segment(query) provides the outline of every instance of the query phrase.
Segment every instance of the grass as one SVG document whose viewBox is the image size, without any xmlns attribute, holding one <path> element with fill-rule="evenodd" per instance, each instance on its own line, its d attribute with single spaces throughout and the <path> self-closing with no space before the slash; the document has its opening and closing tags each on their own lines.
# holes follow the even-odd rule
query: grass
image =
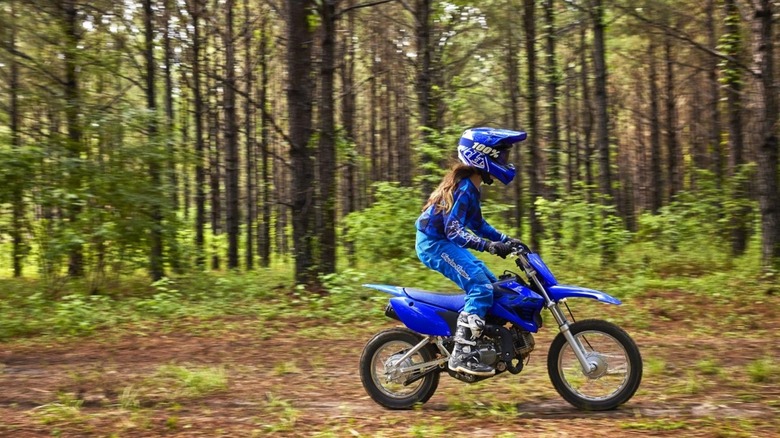
<svg viewBox="0 0 780 438">
<path fill-rule="evenodd" d="M 260 420 L 259 423 L 262 428 L 262 432 L 267 433 L 288 432 L 293 431 L 300 415 L 300 411 L 293 406 L 292 402 L 283 398 L 277 396 L 271 393 L 267 393 L 263 411 L 270 416 L 270 422 L 266 419 Z M 258 433 L 259 437 L 263 433 Z"/>
<path fill-rule="evenodd" d="M 178 365 L 164 365 L 160 367 L 152 378 L 153 382 L 164 385 L 175 394 L 174 398 L 185 397 L 199 397 L 227 389 L 227 374 L 224 368 L 220 366 L 216 367 L 189 367 Z"/>
<path fill-rule="evenodd" d="M 747 365 L 747 371 L 752 383 L 772 383 L 780 381 L 780 365 L 777 364 L 776 361 L 768 357 L 764 357 L 753 361 Z"/>
<path fill-rule="evenodd" d="M 78 423 L 84 422 L 84 418 L 81 412 L 83 401 L 75 398 L 69 394 L 59 394 L 58 401 L 45 404 L 36 408 L 31 411 L 32 415 L 42 423 L 48 425 L 58 425 Z"/>
</svg>

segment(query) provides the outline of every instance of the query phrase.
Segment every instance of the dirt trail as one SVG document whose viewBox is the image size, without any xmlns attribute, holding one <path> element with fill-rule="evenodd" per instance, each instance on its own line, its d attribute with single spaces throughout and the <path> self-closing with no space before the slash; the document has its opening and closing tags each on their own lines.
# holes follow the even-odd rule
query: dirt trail
<svg viewBox="0 0 780 438">
<path fill-rule="evenodd" d="M 684 322 L 671 321 L 651 330 L 635 330 L 634 336 L 645 358 L 645 375 L 639 391 L 629 403 L 614 412 L 578 412 L 559 397 L 549 382 L 544 364 L 552 333 L 537 335 L 537 348 L 524 372 L 517 376 L 503 375 L 471 387 L 444 376 L 438 390 L 429 403 L 413 411 L 394 412 L 377 407 L 365 393 L 356 370 L 360 352 L 372 332 L 364 328 L 351 333 L 317 333 L 311 321 L 301 328 L 291 321 L 263 340 L 256 321 L 232 321 L 232 331 L 204 331 L 200 335 L 186 329 L 165 334 L 128 334 L 107 339 L 96 337 L 46 345 L 39 342 L 0 345 L 0 436 L 134 436 L 350 436 L 434 436 L 438 435 L 501 436 L 568 436 L 616 433 L 620 436 L 780 436 L 780 390 L 776 381 L 752 382 L 745 365 L 775 352 L 777 338 L 759 336 L 725 342 L 722 336 L 692 335 Z M 204 394 L 175 393 L 158 378 L 162 366 L 174 364 L 190 369 L 221 369 L 227 377 L 227 388 Z"/>
</svg>

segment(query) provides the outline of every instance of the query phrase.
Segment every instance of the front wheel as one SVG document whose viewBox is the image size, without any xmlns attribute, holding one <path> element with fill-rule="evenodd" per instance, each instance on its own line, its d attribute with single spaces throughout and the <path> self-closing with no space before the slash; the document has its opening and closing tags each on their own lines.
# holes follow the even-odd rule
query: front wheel
<svg viewBox="0 0 780 438">
<path fill-rule="evenodd" d="M 569 326 L 571 334 L 581 343 L 588 361 L 594 366 L 591 372 L 585 374 L 573 350 L 563 334 L 559 333 L 550 346 L 548 357 L 548 372 L 553 385 L 559 394 L 568 402 L 579 409 L 599 411 L 613 409 L 629 400 L 639 387 L 642 375 L 642 361 L 638 347 L 628 334 L 616 325 L 602 320 L 581 320 Z"/>
<path fill-rule="evenodd" d="M 438 370 L 429 373 L 407 385 L 405 380 L 416 376 L 412 373 L 406 374 L 399 374 L 396 370 L 400 367 L 409 367 L 433 361 L 438 350 L 430 343 L 408 358 L 399 363 L 407 351 L 423 340 L 422 336 L 407 329 L 395 328 L 380 332 L 367 343 L 360 358 L 360 373 L 363 386 L 374 401 L 387 408 L 394 409 L 408 409 L 419 403 L 425 403 L 434 393 L 438 386 L 440 375 Z"/>
</svg>

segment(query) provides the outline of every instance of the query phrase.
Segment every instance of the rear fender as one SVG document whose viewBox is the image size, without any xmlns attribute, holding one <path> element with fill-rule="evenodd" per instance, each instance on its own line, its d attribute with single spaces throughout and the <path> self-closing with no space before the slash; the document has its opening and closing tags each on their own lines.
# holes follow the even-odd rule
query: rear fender
<svg viewBox="0 0 780 438">
<path fill-rule="evenodd" d="M 400 297 L 404 297 L 406 295 L 402 287 L 387 285 L 364 284 L 361 286 L 365 287 L 375 289 L 388 294 Z"/>
<path fill-rule="evenodd" d="M 621 305 L 622 303 L 620 300 L 610 295 L 600 291 L 584 288 L 578 286 L 564 285 L 554 285 L 546 288 L 550 298 L 556 301 L 566 298 L 591 298 L 608 304 Z"/>
<path fill-rule="evenodd" d="M 449 325 L 443 317 L 449 311 L 417 301 L 415 301 L 407 297 L 396 296 L 390 299 L 390 304 L 399 320 L 412 330 L 425 335 L 449 337 L 452 333 Z"/>
</svg>

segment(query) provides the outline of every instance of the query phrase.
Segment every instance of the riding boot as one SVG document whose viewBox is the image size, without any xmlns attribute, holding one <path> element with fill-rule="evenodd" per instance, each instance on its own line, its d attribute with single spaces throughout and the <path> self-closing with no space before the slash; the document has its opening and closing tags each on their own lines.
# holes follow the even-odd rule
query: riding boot
<svg viewBox="0 0 780 438">
<path fill-rule="evenodd" d="M 492 366 L 481 363 L 479 353 L 476 347 L 476 340 L 480 335 L 486 323 L 479 316 L 463 312 L 458 316 L 456 332 L 454 338 L 455 344 L 453 350 L 448 362 L 449 368 L 454 371 L 466 373 L 479 376 L 490 376 L 495 374 L 495 370 Z"/>
</svg>

